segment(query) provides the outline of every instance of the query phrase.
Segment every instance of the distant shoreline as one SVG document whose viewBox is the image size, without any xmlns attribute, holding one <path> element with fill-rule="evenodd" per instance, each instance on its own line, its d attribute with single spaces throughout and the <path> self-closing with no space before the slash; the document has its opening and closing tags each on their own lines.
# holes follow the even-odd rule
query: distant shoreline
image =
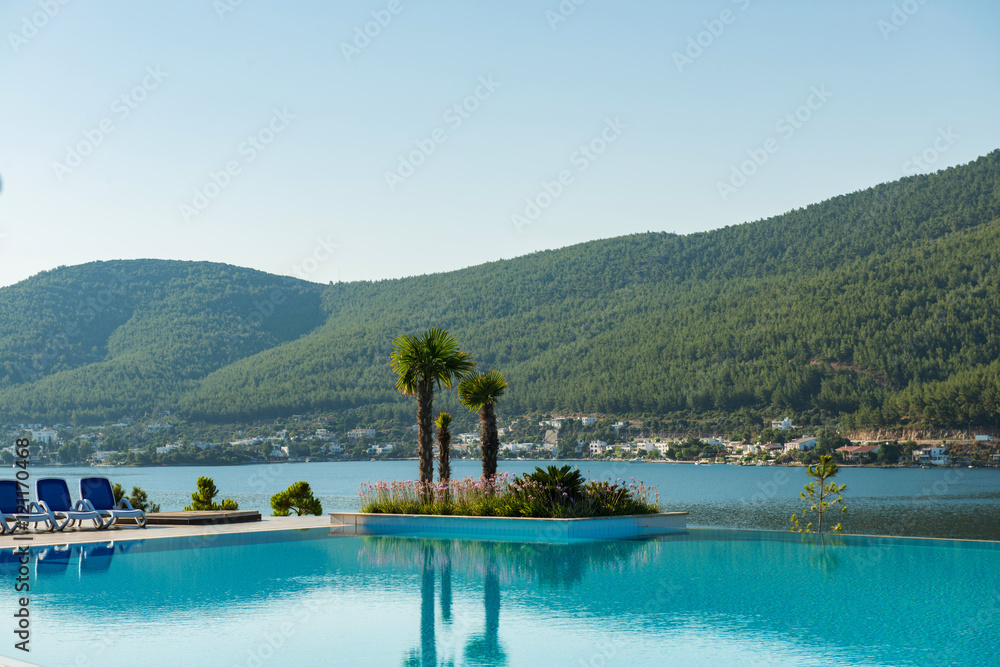
<svg viewBox="0 0 1000 667">
<path fill-rule="evenodd" d="M 418 457 L 385 459 L 355 459 L 304 461 L 279 461 L 227 463 L 162 463 L 107 465 L 67 464 L 54 463 L 40 464 L 31 464 L 30 468 L 70 468 L 74 467 L 105 468 L 151 468 L 194 467 L 201 468 L 253 466 L 258 465 L 281 465 L 327 463 L 411 462 L 419 462 Z M 498 462 L 533 463 L 540 466 L 567 463 L 640 463 L 712 466 L 732 465 L 736 467 L 756 468 L 787 467 L 803 468 L 809 466 L 800 462 L 788 463 L 771 463 L 767 465 L 719 463 L 701 463 L 690 461 L 647 460 L 643 461 L 571 458 L 565 459 L 502 459 Z M 919 466 L 887 465 L 836 464 L 841 468 L 892 469 L 987 469 L 1000 470 L 1000 465 L 955 465 L 933 466 L 926 468 Z M 462 461 L 479 462 L 479 459 L 452 459 L 453 462 Z"/>
</svg>

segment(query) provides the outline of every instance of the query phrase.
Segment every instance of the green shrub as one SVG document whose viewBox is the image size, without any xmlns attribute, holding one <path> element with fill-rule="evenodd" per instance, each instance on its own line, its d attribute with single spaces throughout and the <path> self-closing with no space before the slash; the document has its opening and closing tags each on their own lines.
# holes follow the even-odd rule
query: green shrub
<svg viewBox="0 0 1000 667">
<path fill-rule="evenodd" d="M 304 481 L 298 481 L 280 493 L 274 494 L 271 498 L 272 516 L 288 516 L 293 509 L 297 517 L 305 514 L 322 515 L 322 506 L 320 500 L 315 498 L 308 483 Z"/>
<path fill-rule="evenodd" d="M 160 512 L 160 505 L 157 503 L 153 503 L 148 500 L 148 496 L 146 492 L 138 486 L 134 486 L 129 498 L 131 505 L 136 509 L 140 509 L 147 513 L 156 513 Z"/>
<path fill-rule="evenodd" d="M 562 502 L 564 497 L 574 502 L 580 499 L 585 480 L 579 470 L 567 465 L 560 468 L 549 466 L 544 470 L 537 466 L 535 472 L 523 475 L 523 480 L 535 482 L 541 486 L 541 490 L 554 502 Z"/>
<path fill-rule="evenodd" d="M 238 510 L 238 504 L 234 501 L 230 499 L 224 499 L 220 504 L 214 501 L 215 496 L 219 494 L 212 478 L 204 476 L 200 476 L 197 481 L 197 491 L 192 494 L 192 503 L 184 508 L 184 511 L 229 511 Z"/>
</svg>

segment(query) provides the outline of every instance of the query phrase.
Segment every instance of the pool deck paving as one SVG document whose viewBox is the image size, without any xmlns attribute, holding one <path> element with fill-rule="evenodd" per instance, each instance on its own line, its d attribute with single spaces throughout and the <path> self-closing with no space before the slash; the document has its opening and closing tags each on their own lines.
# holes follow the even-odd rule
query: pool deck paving
<svg viewBox="0 0 1000 667">
<path fill-rule="evenodd" d="M 319 516 L 262 517 L 261 521 L 210 525 L 149 525 L 145 528 L 126 525 L 100 530 L 87 526 L 80 528 L 67 528 L 60 532 L 40 530 L 19 531 L 0 535 L 0 550 L 23 546 L 32 547 L 103 542 L 231 534 L 235 534 L 330 527 L 330 517 L 325 515 Z"/>
</svg>

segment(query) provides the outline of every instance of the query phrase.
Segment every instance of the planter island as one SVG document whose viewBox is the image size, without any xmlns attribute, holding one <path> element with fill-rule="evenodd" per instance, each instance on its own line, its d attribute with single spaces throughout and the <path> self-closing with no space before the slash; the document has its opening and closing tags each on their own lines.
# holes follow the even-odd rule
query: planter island
<svg viewBox="0 0 1000 667">
<path fill-rule="evenodd" d="M 686 531 L 687 512 L 668 512 L 632 515 L 567 518 L 490 517 L 470 516 L 370 513 L 331 512 L 331 533 L 350 535 L 403 535 L 410 534 L 501 539 L 518 538 L 549 540 L 574 539 L 624 539 L 659 535 Z"/>
</svg>

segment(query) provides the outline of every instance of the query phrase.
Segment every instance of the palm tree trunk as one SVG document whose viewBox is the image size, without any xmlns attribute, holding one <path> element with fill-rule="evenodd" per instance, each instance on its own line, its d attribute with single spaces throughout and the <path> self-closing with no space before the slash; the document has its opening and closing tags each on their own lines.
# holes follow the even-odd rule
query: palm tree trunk
<svg viewBox="0 0 1000 667">
<path fill-rule="evenodd" d="M 439 481 L 444 484 L 450 480 L 450 430 L 446 427 L 444 428 L 439 428 L 438 433 L 439 456 L 438 469 Z"/>
<path fill-rule="evenodd" d="M 418 427 L 418 453 L 420 472 L 420 481 L 422 485 L 429 485 L 433 483 L 433 430 L 432 419 L 433 385 L 431 381 L 422 380 L 419 384 L 417 417 Z"/>
<path fill-rule="evenodd" d="M 481 430 L 481 449 L 483 468 L 483 479 L 490 479 L 496 476 L 497 469 L 497 462 L 499 445 L 496 426 L 496 417 L 494 404 L 488 403 L 480 410 Z"/>
</svg>

